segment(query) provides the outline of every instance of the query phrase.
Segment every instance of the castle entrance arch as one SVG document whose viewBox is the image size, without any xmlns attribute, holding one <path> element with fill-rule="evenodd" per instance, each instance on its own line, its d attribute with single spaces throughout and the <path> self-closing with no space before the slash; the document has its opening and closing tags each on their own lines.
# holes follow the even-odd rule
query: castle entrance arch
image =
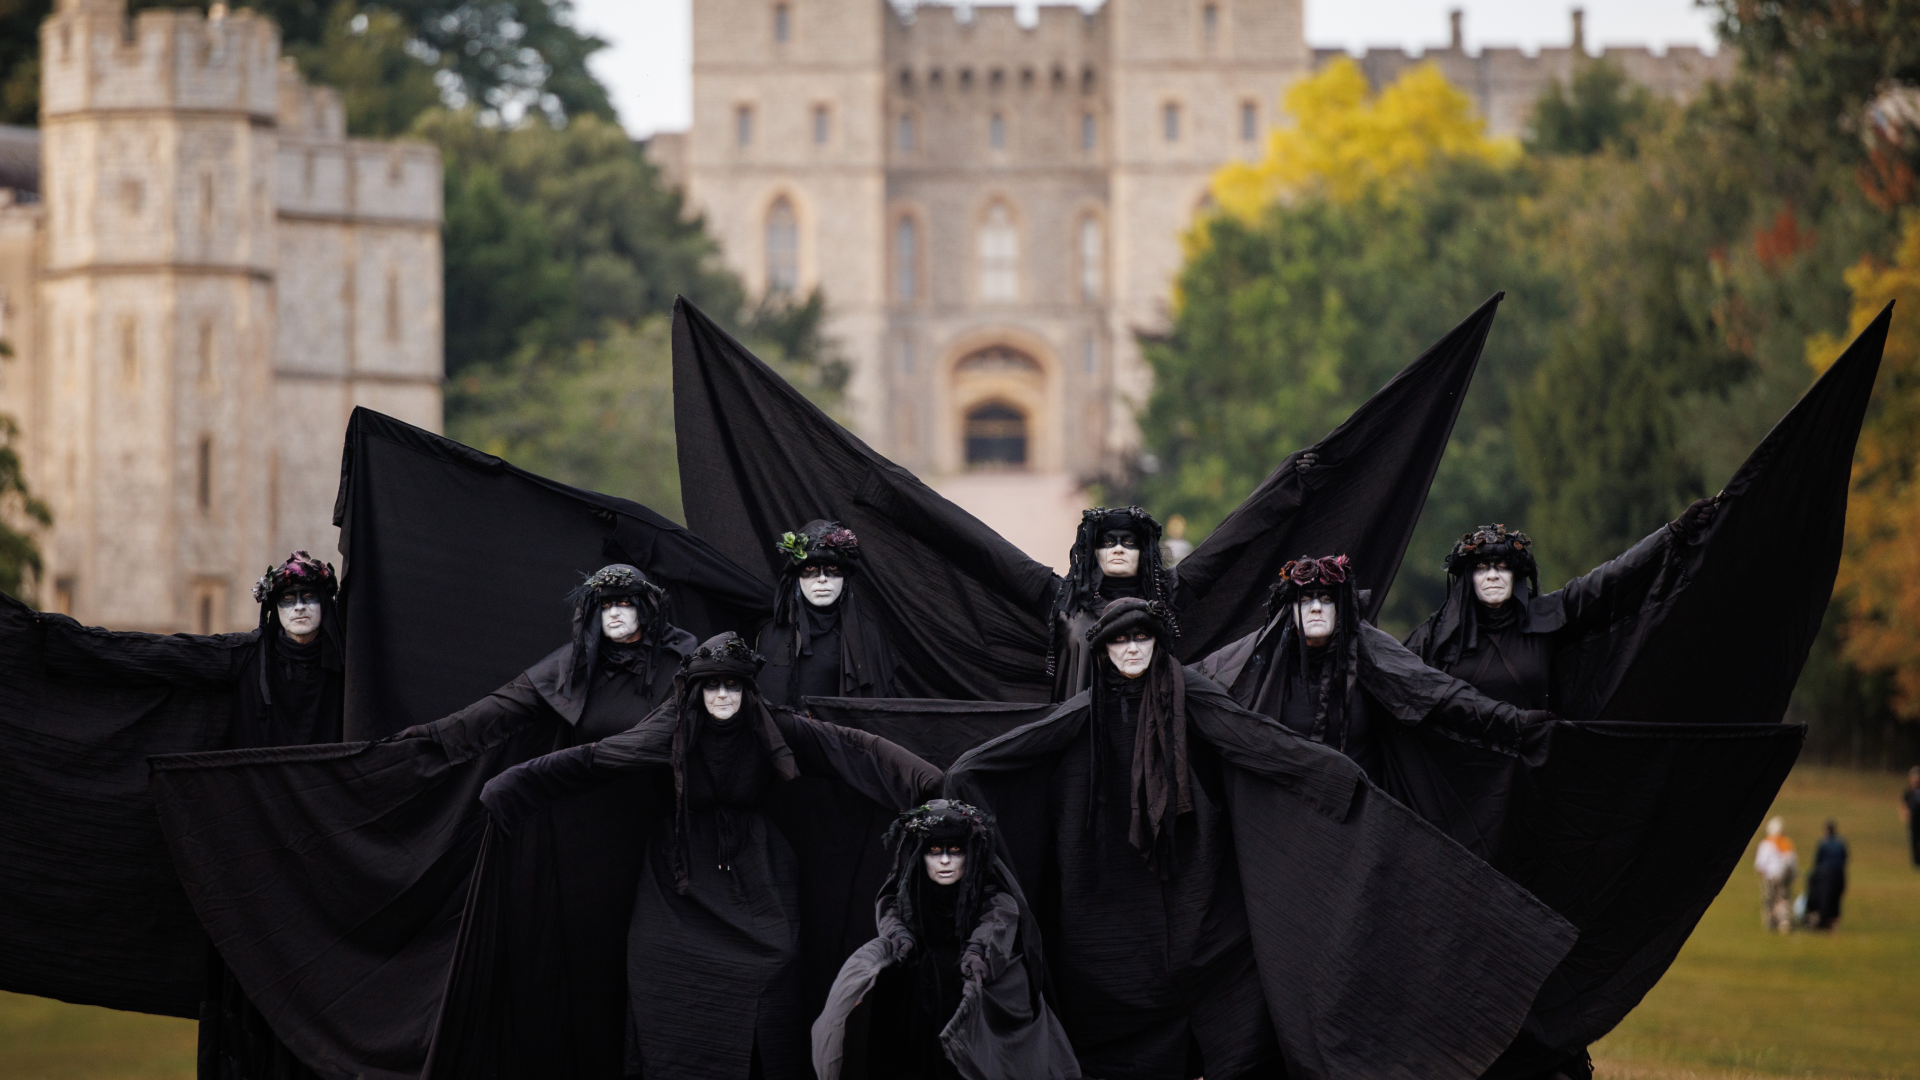
<svg viewBox="0 0 1920 1080">
<path fill-rule="evenodd" d="M 949 430 L 946 471 L 989 472 L 1057 470 L 1056 425 L 1052 421 L 1055 394 L 1048 366 L 1026 348 L 1005 340 L 992 340 L 963 347 L 949 370 L 948 388 Z"/>
</svg>

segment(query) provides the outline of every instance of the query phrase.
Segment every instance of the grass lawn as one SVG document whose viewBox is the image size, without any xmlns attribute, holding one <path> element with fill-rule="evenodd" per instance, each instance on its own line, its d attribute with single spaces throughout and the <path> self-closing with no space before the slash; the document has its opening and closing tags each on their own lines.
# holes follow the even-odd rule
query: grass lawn
<svg viewBox="0 0 1920 1080">
<path fill-rule="evenodd" d="M 1804 876 L 1822 821 L 1835 817 L 1851 847 L 1850 880 L 1841 928 L 1833 934 L 1803 933 L 1784 938 L 1762 932 L 1751 859 L 1737 871 L 1666 975 L 1634 1013 L 1594 1049 L 1601 1080 L 1760 1080 L 1775 1077 L 1920 1080 L 1920 875 L 1906 861 L 1904 833 L 1895 813 L 1901 777 L 1802 766 L 1793 773 L 1775 805 L 1802 855 Z M 196 1034 L 194 1023 L 0 993 L 0 1076 L 10 1080 L 192 1080 Z"/>
<path fill-rule="evenodd" d="M 1920 1078 L 1920 872 L 1912 869 L 1896 807 L 1904 777 L 1807 766 L 1795 769 L 1775 803 L 1800 854 L 1802 883 L 1824 820 L 1835 818 L 1850 847 L 1849 884 L 1840 925 L 1832 935 L 1808 931 L 1785 937 L 1762 932 L 1751 843 L 1745 861 L 1709 910 L 1665 977 L 1618 1029 L 1594 1047 L 1603 1080 L 1744 1080 L 1749 1077 Z"/>
</svg>

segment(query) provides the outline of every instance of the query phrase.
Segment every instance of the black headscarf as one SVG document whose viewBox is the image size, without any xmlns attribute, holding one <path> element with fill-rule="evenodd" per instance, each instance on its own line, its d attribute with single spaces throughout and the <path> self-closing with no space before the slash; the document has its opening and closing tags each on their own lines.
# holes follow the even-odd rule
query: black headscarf
<svg viewBox="0 0 1920 1080">
<path fill-rule="evenodd" d="M 1115 692 L 1123 676 L 1113 666 L 1103 645 L 1121 634 L 1144 630 L 1155 636 L 1155 649 L 1147 671 L 1138 678 L 1144 683 L 1131 763 L 1129 841 L 1163 879 L 1171 873 L 1174 863 L 1175 820 L 1193 809 L 1185 713 L 1185 676 L 1170 647 L 1177 631 L 1164 602 L 1125 597 L 1108 604 L 1086 638 L 1097 654 L 1098 673 L 1092 683 L 1093 717 L 1102 717 L 1105 695 Z M 1093 758 L 1088 822 L 1095 822 L 1101 796 L 1106 740 L 1096 733 L 1090 741 Z"/>
<path fill-rule="evenodd" d="M 771 759 L 772 771 L 781 780 L 798 776 L 792 753 L 778 733 L 771 715 L 759 696 L 755 679 L 766 660 L 731 630 L 707 640 L 684 659 L 675 681 L 674 700 L 677 704 L 677 721 L 671 741 L 671 765 L 674 779 L 675 815 L 672 861 L 677 892 L 685 894 L 690 886 L 688 840 L 690 832 L 690 806 L 688 794 L 688 764 L 690 752 L 699 744 L 702 731 L 712 723 L 699 692 L 704 684 L 715 679 L 738 679 L 742 684 L 743 698 L 733 724 L 742 725 Z"/>
<path fill-rule="evenodd" d="M 893 854 L 893 875 L 900 919 L 919 942 L 927 939 L 927 915 L 938 908 L 927 901 L 933 886 L 920 861 L 930 843 L 959 844 L 964 848 L 965 866 L 954 895 L 953 932 L 964 942 L 982 915 L 995 847 L 992 815 L 969 804 L 941 799 L 914 808 L 897 817 L 884 835 L 883 843 Z"/>
<path fill-rule="evenodd" d="M 1336 726 L 1341 734 L 1336 748 L 1345 751 L 1349 726 L 1346 712 L 1357 677 L 1360 611 L 1359 592 L 1351 578 L 1352 563 L 1344 554 L 1316 558 L 1303 556 L 1284 565 L 1269 595 L 1267 619 L 1284 614 L 1274 654 L 1274 677 L 1285 680 L 1281 685 L 1290 687 L 1295 676 L 1303 677 L 1317 665 L 1319 669 L 1318 701 L 1308 737 L 1317 742 L 1327 742 L 1327 732 Z M 1308 646 L 1300 629 L 1296 605 L 1301 593 L 1308 588 L 1329 590 L 1335 598 L 1336 618 L 1332 640 L 1323 646 Z M 1312 665 L 1309 650 L 1326 650 L 1321 664 Z"/>
<path fill-rule="evenodd" d="M 1538 568 L 1531 550 L 1533 541 L 1524 533 L 1498 523 L 1481 526 L 1463 535 L 1443 561 L 1448 574 L 1447 597 L 1439 610 L 1428 620 L 1422 660 L 1430 665 L 1444 670 L 1478 647 L 1481 624 L 1491 617 L 1488 629 L 1502 629 L 1516 620 L 1525 631 L 1528 605 L 1539 593 Z M 1488 609 L 1475 595 L 1472 578 L 1476 566 L 1495 561 L 1505 561 L 1518 583 L 1525 581 L 1525 595 L 1516 595 L 1498 609 Z"/>
<path fill-rule="evenodd" d="M 670 620 L 669 603 L 664 589 L 650 581 L 642 571 L 630 564 L 616 563 L 601 568 L 568 593 L 567 600 L 572 608 L 572 657 L 564 672 L 561 693 L 584 698 L 604 648 L 613 647 L 611 642 L 603 646 L 600 613 L 601 604 L 611 599 L 632 598 L 639 613 L 641 629 L 637 654 L 633 661 L 642 687 L 652 687 L 655 656 L 665 641 Z"/>
<path fill-rule="evenodd" d="M 788 663 L 797 665 L 799 656 L 810 655 L 810 640 L 814 633 L 827 631 L 829 621 L 851 608 L 851 595 L 845 588 L 829 614 L 808 604 L 800 595 L 799 580 L 803 571 L 820 566 L 838 567 L 850 578 L 860 564 L 861 553 L 857 536 L 838 522 L 817 519 L 806 524 L 797 532 L 785 532 L 775 546 L 783 558 L 774 607 L 774 625 L 794 628 Z"/>
<path fill-rule="evenodd" d="M 235 723 L 253 734 L 240 736 L 240 741 L 251 746 L 262 734 L 251 727 L 266 721 L 268 731 L 284 734 L 310 731 L 315 725 L 316 717 L 296 717 L 290 713 L 325 708 L 316 700 L 322 688 L 307 686 L 299 671 L 339 672 L 344 671 L 342 625 L 337 605 L 338 580 L 333 566 L 299 549 L 282 563 L 268 568 L 255 585 L 252 593 L 259 607 L 257 671 L 244 676 L 252 693 L 240 693 L 243 711 L 261 714 L 235 717 Z M 310 589 L 318 594 L 322 619 L 317 640 L 303 645 L 287 635 L 278 618 L 278 600 L 289 591 Z M 297 687 L 308 701 L 275 700 L 275 683 L 290 692 Z M 328 742 L 339 738 L 338 724 L 330 721 L 319 726 L 330 729 Z M 287 713 L 275 722 L 268 716 Z M 257 692 L 257 704 L 246 700 Z"/>
<path fill-rule="evenodd" d="M 1140 506 L 1120 508 L 1093 507 L 1084 511 L 1071 551 L 1068 574 L 1057 586 L 1050 618 L 1056 623 L 1079 612 L 1098 614 L 1106 604 L 1120 598 L 1134 598 L 1162 604 L 1164 625 L 1177 637 L 1178 629 L 1172 615 L 1169 576 L 1161 555 L 1161 525 Z M 1109 582 L 1099 567 L 1097 552 L 1102 538 L 1109 532 L 1132 531 L 1140 543 L 1140 566 L 1134 578 Z M 1056 673 L 1058 637 L 1050 639 L 1046 670 L 1050 676 Z"/>
</svg>

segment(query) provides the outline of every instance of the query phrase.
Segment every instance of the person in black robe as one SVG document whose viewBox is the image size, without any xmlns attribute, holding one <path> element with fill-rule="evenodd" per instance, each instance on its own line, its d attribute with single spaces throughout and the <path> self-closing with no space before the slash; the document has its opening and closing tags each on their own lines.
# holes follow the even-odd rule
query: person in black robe
<svg viewBox="0 0 1920 1080">
<path fill-rule="evenodd" d="M 1097 665 L 1096 647 L 1085 636 L 1107 605 L 1121 598 L 1138 598 L 1174 608 L 1174 570 L 1165 565 L 1160 542 L 1162 529 L 1158 521 L 1138 506 L 1119 508 L 1096 507 L 1084 510 L 1071 552 L 1068 573 L 1056 582 L 1046 669 L 1054 681 L 1054 701 L 1063 701 L 1088 688 Z"/>
<path fill-rule="evenodd" d="M 998 858 L 992 815 L 964 803 L 936 800 L 900 815 L 883 840 L 893 856 L 892 871 L 875 904 L 879 936 L 847 959 L 813 1028 L 814 1067 L 817 1080 L 1030 1080 L 1072 1080 L 1081 1074 L 1064 1031 L 1046 1000 L 1044 963 L 1036 926 L 1010 870 Z"/>
<path fill-rule="evenodd" d="M 785 562 L 775 589 L 774 616 L 758 631 L 756 649 L 769 660 L 759 680 L 762 696 L 771 703 L 801 710 L 806 697 L 891 697 L 894 693 L 894 659 L 883 628 L 864 612 L 857 585 L 861 551 L 856 535 L 837 522 L 814 520 L 795 532 L 785 532 L 776 547 Z"/>
<path fill-rule="evenodd" d="M 1846 842 L 1837 834 L 1837 822 L 1830 820 L 1825 823 L 1824 837 L 1816 848 L 1813 867 L 1808 878 L 1806 924 L 1811 928 L 1826 930 L 1835 929 L 1841 916 L 1841 905 L 1846 886 L 1846 871 L 1849 854 Z"/>
<path fill-rule="evenodd" d="M 1684 513 L 1619 556 L 1553 592 L 1541 596 L 1531 538 L 1502 524 L 1486 525 L 1462 536 L 1444 561 L 1449 578 L 1447 598 L 1439 610 L 1410 634 L 1405 644 L 1429 664 L 1466 681 L 1492 697 L 1523 707 L 1581 715 L 1591 712 L 1578 697 L 1576 672 L 1554 669 L 1567 644 L 1638 609 L 1650 590 L 1713 520 L 1717 499 L 1700 499 L 1691 504 Z M 1516 595 L 1523 582 L 1527 595 Z"/>
<path fill-rule="evenodd" d="M 754 681 L 765 661 L 730 631 L 702 644 L 683 661 L 671 698 L 634 730 L 518 765 L 489 782 L 482 796 L 504 851 L 513 851 L 526 827 L 576 797 L 625 786 L 637 798 L 626 818 L 642 847 L 637 889 L 628 884 L 630 920 L 625 928 L 627 1072 L 658 1080 L 798 1080 L 810 1076 L 807 1004 L 799 962 L 806 936 L 800 858 L 808 837 L 790 833 L 804 818 L 788 800 L 807 798 L 804 780 L 834 780 L 897 812 L 922 800 L 939 783 L 939 771 L 884 739 L 818 722 L 761 700 Z M 620 1026 L 600 1024 L 583 1033 L 579 1015 L 545 1016 L 508 1005 L 503 1019 L 485 1010 L 502 1000 L 521 1004 L 567 988 L 565 973 L 544 986 L 538 974 L 513 970 L 511 956 L 544 933 L 539 919 L 475 915 L 495 887 L 513 893 L 539 874 L 494 873 L 491 865 L 478 878 L 427 1076 L 469 1076 L 480 1067 L 498 1076 L 597 1075 L 597 1071 L 566 1065 L 583 1040 L 597 1043 Z M 577 926 L 567 942 L 577 955 L 617 952 L 620 945 Z M 580 884 L 583 892 L 603 894 L 617 874 Z M 472 987 L 503 987 L 504 1000 L 470 992 Z"/>
<path fill-rule="evenodd" d="M 1169 612 L 1160 602 L 1129 598 L 1112 601 L 1087 633 L 1095 664 L 1092 684 L 1051 715 L 964 754 L 948 774 L 946 797 L 993 809 L 1005 829 L 1010 858 L 1028 895 L 1041 896 L 1039 916 L 1062 1020 L 1086 1074 L 1120 1080 L 1340 1075 L 1472 1076 L 1491 1062 L 1515 1031 L 1540 981 L 1572 942 L 1572 929 L 1517 887 L 1377 793 L 1350 761 L 1236 705 L 1220 687 L 1171 655 Z M 1476 985 L 1441 993 L 1440 985 L 1469 967 Z"/>
</svg>

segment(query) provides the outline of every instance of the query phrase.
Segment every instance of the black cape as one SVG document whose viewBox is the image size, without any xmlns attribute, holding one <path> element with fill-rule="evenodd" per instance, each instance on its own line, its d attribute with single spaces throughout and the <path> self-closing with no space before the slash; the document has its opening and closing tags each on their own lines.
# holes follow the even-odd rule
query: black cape
<svg viewBox="0 0 1920 1080">
<path fill-rule="evenodd" d="M 1015 1077 L 1036 1080 L 1077 1080 L 1082 1075 L 1068 1038 L 1048 1002 L 1043 955 L 1038 926 L 1010 868 L 996 856 L 987 871 L 993 878 L 988 904 L 970 937 L 959 944 L 976 943 L 989 967 L 985 980 L 964 982 L 959 1005 L 940 1030 L 938 1042 L 945 1058 L 963 1080 L 1002 1080 Z M 813 1061 L 816 1080 L 880 1080 L 895 1075 L 875 1054 L 876 1044 L 898 1046 L 904 1011 L 915 1006 L 898 977 L 890 988 L 883 983 L 898 967 L 894 951 L 884 938 L 876 938 L 859 948 L 843 965 L 812 1028 Z M 896 883 L 890 878 L 876 906 L 876 922 L 887 915 Z"/>
<path fill-rule="evenodd" d="M 769 615 L 768 588 L 702 539 L 638 503 L 558 484 L 448 439 L 364 408 L 356 408 L 349 422 L 335 520 L 345 561 L 341 603 L 347 635 L 346 738 L 371 740 L 450 714 L 530 667 L 570 633 L 570 609 L 561 599 L 589 573 L 612 561 L 633 564 L 668 591 L 671 621 L 701 641 L 725 629 L 747 634 Z"/>
<path fill-rule="evenodd" d="M 755 648 L 767 661 L 756 682 L 768 703 L 800 709 L 804 697 L 865 697 L 890 698 L 896 695 L 897 663 L 883 627 L 866 613 L 865 589 L 858 570 L 848 578 L 840 599 L 827 610 L 813 608 L 802 598 L 790 607 L 794 618 L 808 622 L 804 639 L 796 622 L 781 622 L 778 616 L 762 625 L 755 638 Z M 784 574 L 775 588 L 798 589 L 797 580 Z"/>
<path fill-rule="evenodd" d="M 1382 744 L 1374 778 L 1392 794 L 1469 846 L 1581 928 L 1581 941 L 1544 987 L 1522 1034 L 1493 1076 L 1524 1076 L 1552 1065 L 1612 1030 L 1658 981 L 1734 868 L 1800 750 L 1805 727 L 1779 723 L 1827 604 L 1838 563 L 1853 450 L 1883 348 L 1890 312 L 1881 313 L 1775 428 L 1729 481 L 1712 522 L 1687 541 L 1663 527 L 1627 553 L 1559 592 L 1532 599 L 1524 613 L 1528 626 L 1552 642 L 1551 702 L 1573 720 L 1531 728 L 1509 754 L 1439 738 L 1429 730 L 1393 730 Z M 1461 613 L 1444 609 L 1411 644 L 1428 647 L 1458 639 Z"/>
<path fill-rule="evenodd" d="M 152 789 L 177 871 L 201 923 L 254 1006 L 297 1058 L 324 1077 L 398 1080 L 419 1075 L 452 958 L 460 914 L 479 853 L 485 816 L 478 798 L 483 783 L 512 765 L 638 724 L 670 693 L 679 659 L 694 647 L 687 632 L 670 627 L 652 682 L 603 662 L 584 697 L 562 684 L 573 646 L 563 646 L 511 682 L 455 714 L 378 742 L 162 756 L 153 760 Z M 534 863 L 577 849 L 599 807 L 584 803 L 545 822 L 523 845 Z"/>
<path fill-rule="evenodd" d="M 931 698 L 1044 702 L 1055 690 L 1040 662 L 1054 629 L 1047 620 L 1058 579 L 1053 572 L 855 437 L 812 404 L 684 298 L 676 303 L 674 338 L 675 409 L 682 484 L 689 524 L 739 564 L 775 581 L 779 567 L 771 541 L 790 522 L 824 518 L 843 522 L 859 535 L 866 554 L 860 576 L 900 661 L 899 692 Z M 1318 466 L 1302 471 L 1293 454 L 1179 566 L 1183 657 L 1199 657 L 1259 626 L 1265 587 L 1282 563 L 1304 551 L 1343 550 L 1381 569 L 1374 604 L 1381 603 L 1410 538 L 1500 300 L 1497 294 L 1396 377 L 1312 450 Z"/>
<path fill-rule="evenodd" d="M 817 1013 L 834 973 L 851 950 L 837 919 L 848 907 L 852 872 L 839 843 L 849 830 L 842 806 L 896 813 L 933 794 L 940 771 L 885 740 L 775 708 L 758 714 L 779 776 L 755 808 L 726 831 L 740 882 L 710 860 L 712 839 L 695 818 L 689 845 L 687 893 L 676 892 L 671 861 L 673 788 L 672 751 L 679 705 L 671 700 L 637 729 L 596 744 L 532 762 L 489 786 L 487 799 L 496 816 L 515 806 L 512 832 L 490 825 L 463 919 L 458 949 L 426 1077 L 619 1077 L 636 1044 L 644 1049 L 650 1076 L 745 1076 L 757 1029 L 768 1078 L 806 1072 L 805 1021 Z M 521 848 L 545 818 L 579 808 L 584 801 L 601 812 L 576 816 L 569 828 L 576 845 L 544 862 L 528 860 Z M 748 888 L 753 916 L 734 932 L 720 933 L 716 918 L 743 911 L 736 889 Z M 644 990 L 645 1015 L 628 1016 L 629 986 Z M 754 1001 L 730 990 L 747 983 L 765 986 Z M 567 906 L 597 913 L 590 919 L 562 919 Z"/>
<path fill-rule="evenodd" d="M 1511 1040 L 1539 986 L 1573 942 L 1574 929 L 1543 905 L 1368 783 L 1356 764 L 1328 748 L 1295 738 L 1271 721 L 1240 709 L 1222 688 L 1190 669 L 1183 673 L 1196 802 L 1204 797 L 1223 810 L 1231 839 L 1208 859 L 1182 830 L 1174 874 L 1238 874 L 1257 985 L 1243 1028 L 1268 1023 L 1290 1077 L 1395 1075 L 1464 1078 L 1478 1075 Z M 1124 840 L 1085 834 L 1060 842 L 1048 808 L 1053 787 L 1089 753 L 1091 694 L 1082 694 L 1033 723 L 963 755 L 948 773 L 946 795 L 992 809 L 1000 822 L 1009 864 L 1036 905 L 1069 1032 L 1089 1074 L 1103 1073 L 1098 1047 L 1136 1029 L 1181 1022 L 1183 1004 L 1227 987 L 1183 985 L 1155 1008 L 1101 998 L 1072 1002 L 1070 985 L 1097 986 L 1144 961 L 1116 953 L 1103 963 L 1065 956 L 1063 929 L 1102 921 L 1102 911 L 1071 909 L 1061 890 L 1061 868 L 1070 862 L 1092 867 L 1141 858 Z M 1156 993 L 1153 987 L 1109 984 L 1122 999 Z"/>
</svg>

